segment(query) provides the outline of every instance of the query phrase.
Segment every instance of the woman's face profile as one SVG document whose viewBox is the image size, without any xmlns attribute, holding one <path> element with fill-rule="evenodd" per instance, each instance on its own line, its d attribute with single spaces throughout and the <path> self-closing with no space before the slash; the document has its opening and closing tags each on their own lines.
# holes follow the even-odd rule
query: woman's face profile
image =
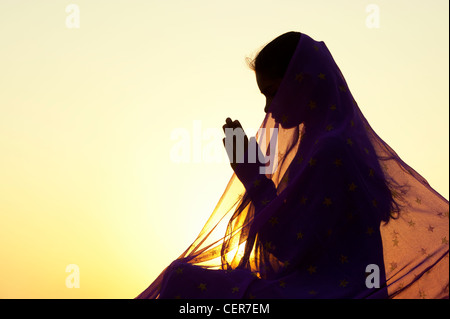
<svg viewBox="0 0 450 319">
<path fill-rule="evenodd" d="M 265 113 L 271 113 L 272 118 L 277 122 L 284 128 L 291 128 L 299 125 L 301 121 L 298 120 L 298 114 L 296 114 L 295 110 L 275 110 L 271 105 L 274 98 L 282 81 L 282 78 L 274 78 L 261 73 L 256 72 L 256 78 L 257 84 L 261 92 L 266 98 L 266 103 L 264 109 Z"/>
<path fill-rule="evenodd" d="M 257 72 L 256 75 L 256 80 L 261 93 L 266 97 L 266 102 L 264 110 L 266 113 L 271 112 L 270 107 L 272 101 L 277 91 L 282 79 L 275 79 L 273 78 Z M 272 113 L 272 117 L 276 118 L 274 116 Z"/>
</svg>

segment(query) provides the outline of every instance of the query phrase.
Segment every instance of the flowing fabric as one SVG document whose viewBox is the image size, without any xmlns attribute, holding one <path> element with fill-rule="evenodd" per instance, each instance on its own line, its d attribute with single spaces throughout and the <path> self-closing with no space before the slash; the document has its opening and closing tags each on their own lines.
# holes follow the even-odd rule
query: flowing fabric
<svg viewBox="0 0 450 319">
<path fill-rule="evenodd" d="M 361 112 L 325 43 L 302 34 L 281 84 L 256 136 L 260 148 L 275 155 L 277 161 L 272 170 L 245 185 L 233 174 L 219 202 L 199 235 L 186 251 L 162 272 L 159 277 L 136 298 L 404 298 L 448 298 L 449 280 L 448 250 L 449 228 L 449 203 L 429 185 L 425 179 L 403 161 L 373 130 Z M 291 128 L 283 128 L 274 118 L 289 126 L 292 110 L 304 120 Z"/>
</svg>

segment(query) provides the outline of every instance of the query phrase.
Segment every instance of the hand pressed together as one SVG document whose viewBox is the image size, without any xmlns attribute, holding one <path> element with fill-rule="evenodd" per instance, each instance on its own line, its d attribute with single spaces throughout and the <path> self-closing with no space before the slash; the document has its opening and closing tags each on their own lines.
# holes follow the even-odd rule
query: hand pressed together
<svg viewBox="0 0 450 319">
<path fill-rule="evenodd" d="M 251 136 L 250 141 L 244 131 L 241 124 L 238 120 L 233 121 L 229 118 L 227 118 L 223 128 L 226 137 L 223 140 L 223 142 L 230 160 L 230 164 L 237 176 L 247 189 L 259 176 L 260 172 L 260 168 L 263 164 L 259 161 L 264 157 L 260 150 L 255 138 Z"/>
</svg>

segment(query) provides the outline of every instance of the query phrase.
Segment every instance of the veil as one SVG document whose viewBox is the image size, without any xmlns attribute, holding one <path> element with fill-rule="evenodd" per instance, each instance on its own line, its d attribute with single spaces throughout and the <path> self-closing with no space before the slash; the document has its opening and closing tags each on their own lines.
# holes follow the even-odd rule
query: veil
<svg viewBox="0 0 450 319">
<path fill-rule="evenodd" d="M 278 90 L 256 136 L 260 149 L 273 160 L 269 168 L 256 179 L 244 186 L 234 173 L 213 212 L 196 239 L 138 298 L 448 298 L 448 239 L 449 203 L 427 183 L 425 179 L 403 161 L 373 130 L 355 101 L 340 70 L 324 42 L 315 40 L 302 33 L 299 42 Z M 301 120 L 301 124 L 290 123 L 292 109 Z"/>
</svg>

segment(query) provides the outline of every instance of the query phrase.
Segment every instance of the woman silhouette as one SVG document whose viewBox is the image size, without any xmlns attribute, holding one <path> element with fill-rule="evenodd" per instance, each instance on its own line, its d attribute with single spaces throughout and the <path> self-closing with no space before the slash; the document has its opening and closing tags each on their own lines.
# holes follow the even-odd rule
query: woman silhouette
<svg viewBox="0 0 450 319">
<path fill-rule="evenodd" d="M 360 110 L 326 45 L 298 32 L 288 32 L 278 37 L 264 47 L 250 65 L 255 72 L 259 89 L 266 97 L 266 115 L 256 138 L 250 140 L 243 134 L 244 153 L 238 153 L 239 141 L 236 132 L 243 132 L 240 122 L 227 118 L 223 128 L 226 135 L 224 141 L 234 174 L 213 213 L 194 243 L 157 278 L 138 298 L 415 298 L 448 298 L 448 201 L 432 189 L 424 179 L 405 163 L 398 156 L 372 129 Z M 269 168 L 263 159 L 271 158 Z"/>
</svg>

